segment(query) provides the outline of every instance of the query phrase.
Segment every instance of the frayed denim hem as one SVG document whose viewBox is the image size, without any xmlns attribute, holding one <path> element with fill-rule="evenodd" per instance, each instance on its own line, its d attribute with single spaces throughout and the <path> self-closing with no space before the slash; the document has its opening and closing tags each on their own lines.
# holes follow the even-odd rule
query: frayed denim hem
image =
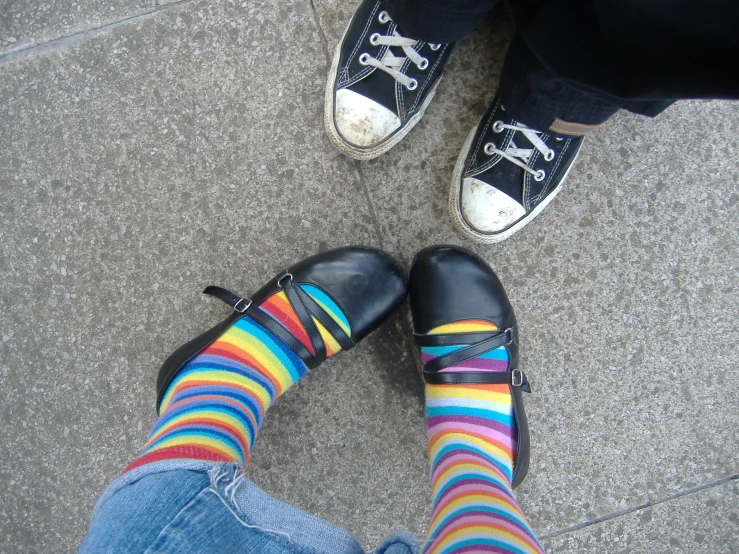
<svg viewBox="0 0 739 554">
<path fill-rule="evenodd" d="M 384 540 L 382 544 L 376 549 L 376 554 L 419 554 L 421 549 L 421 543 L 412 533 L 405 531 L 400 531 L 395 533 L 388 538 Z"/>
</svg>

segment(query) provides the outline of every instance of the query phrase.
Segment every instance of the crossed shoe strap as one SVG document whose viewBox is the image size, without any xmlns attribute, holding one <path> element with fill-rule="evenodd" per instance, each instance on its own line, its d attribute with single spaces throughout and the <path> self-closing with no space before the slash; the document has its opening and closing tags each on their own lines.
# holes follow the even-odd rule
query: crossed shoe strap
<svg viewBox="0 0 739 554">
<path fill-rule="evenodd" d="M 442 372 L 441 370 L 478 356 L 502 346 L 510 344 L 517 339 L 517 331 L 515 327 L 499 332 L 479 332 L 437 335 L 414 334 L 415 343 L 420 347 L 427 346 L 437 347 L 442 346 L 464 346 L 451 353 L 435 358 L 424 365 L 423 374 L 426 382 L 432 384 L 508 384 L 512 386 L 519 387 L 525 392 L 531 392 L 530 385 L 524 372 L 514 367 L 505 372 L 487 371 Z"/>
<path fill-rule="evenodd" d="M 218 286 L 207 286 L 202 293 L 218 298 L 233 308 L 235 312 L 242 314 L 248 313 L 251 318 L 277 336 L 305 362 L 309 369 L 313 369 L 326 359 L 326 346 L 315 320 L 319 322 L 345 351 L 355 346 L 354 342 L 327 312 L 300 287 L 293 282 L 293 277 L 287 270 L 276 282 L 283 291 L 306 332 L 316 354 L 314 354 L 290 332 L 271 317 L 254 305 L 250 299 L 237 295 L 226 289 Z"/>
</svg>

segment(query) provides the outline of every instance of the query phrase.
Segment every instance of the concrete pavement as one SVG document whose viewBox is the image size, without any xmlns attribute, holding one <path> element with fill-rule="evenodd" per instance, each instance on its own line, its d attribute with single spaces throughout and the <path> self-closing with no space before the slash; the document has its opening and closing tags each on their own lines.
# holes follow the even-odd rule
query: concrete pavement
<svg viewBox="0 0 739 554">
<path fill-rule="evenodd" d="M 531 472 L 517 494 L 533 527 L 551 552 L 739 552 L 737 377 L 739 361 L 737 266 L 739 260 L 738 107 L 728 102 L 680 102 L 653 121 L 622 112 L 589 138 L 563 192 L 537 220 L 504 244 L 480 248 L 455 233 L 446 213 L 447 188 L 459 147 L 492 98 L 512 26 L 504 8 L 459 45 L 427 116 L 399 146 L 375 161 L 357 163 L 332 150 L 323 132 L 322 105 L 328 59 L 353 11 L 355 3 L 337 0 L 287 2 L 229 1 L 78 0 L 74 4 L 0 1 L 0 414 L 0 552 L 73 552 L 83 537 L 95 499 L 140 448 L 155 417 L 153 385 L 160 362 L 178 345 L 225 317 L 226 308 L 198 293 L 211 282 L 249 293 L 287 265 L 321 249 L 357 243 L 384 247 L 408 265 L 419 248 L 434 243 L 462 244 L 480 253 L 502 277 L 521 322 L 522 362 L 535 392 L 526 398 L 533 448 Z M 397 526 L 423 535 L 430 513 L 422 389 L 406 308 L 357 349 L 333 359 L 295 386 L 271 409 L 253 454 L 249 477 L 272 495 L 351 530 L 369 550 Z"/>
</svg>

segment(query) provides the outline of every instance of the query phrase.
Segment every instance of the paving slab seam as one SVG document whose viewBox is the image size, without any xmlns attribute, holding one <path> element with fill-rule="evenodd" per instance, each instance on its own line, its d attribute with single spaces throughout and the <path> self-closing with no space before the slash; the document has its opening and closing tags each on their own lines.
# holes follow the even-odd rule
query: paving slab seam
<svg viewBox="0 0 739 554">
<path fill-rule="evenodd" d="M 309 4 L 311 9 L 314 22 L 319 34 L 323 52 L 326 60 L 326 67 L 330 67 L 331 61 L 330 51 L 328 45 L 328 41 L 324 31 L 320 23 L 320 19 L 318 13 L 314 0 L 309 0 Z"/>
<path fill-rule="evenodd" d="M 365 194 L 373 226 L 378 242 L 379 248 L 384 248 L 384 243 L 382 233 L 376 215 L 371 196 L 367 187 L 362 167 L 360 162 L 356 160 L 355 165 L 361 187 Z M 314 0 L 309 0 L 309 3 L 316 28 L 318 32 L 323 51 L 326 61 L 326 67 L 328 68 L 332 62 L 326 35 L 321 25 L 318 13 Z"/>
<path fill-rule="evenodd" d="M 361 164 L 359 161 L 355 161 L 355 166 L 360 181 L 360 185 L 365 194 L 373 225 L 374 230 L 377 238 L 379 247 L 384 249 L 384 243 L 382 234 L 375 212 L 373 203 L 367 187 Z M 315 25 L 319 35 L 322 48 L 326 61 L 326 67 L 328 68 L 332 62 L 327 38 L 321 25 L 318 13 L 314 0 L 309 0 L 309 3 Z"/>
<path fill-rule="evenodd" d="M 687 496 L 728 483 L 732 481 L 739 480 L 739 473 L 734 475 L 696 487 L 691 488 L 660 499 L 648 502 L 629 508 L 615 512 L 562 529 L 539 537 L 542 540 L 552 538 L 580 530 L 587 527 L 618 518 L 631 513 Z"/>
<path fill-rule="evenodd" d="M 194 0 L 182 0 L 161 5 L 158 0 L 155 0 L 150 11 L 106 24 L 99 27 L 88 29 L 40 43 L 21 44 L 0 55 L 0 66 L 9 63 L 19 61 L 33 55 L 40 55 L 72 49 L 89 40 L 119 27 L 146 20 L 157 14 L 193 1 Z"/>
<path fill-rule="evenodd" d="M 373 226 L 378 242 L 379 247 L 385 249 L 382 232 L 379 225 L 370 193 L 367 186 L 362 167 L 361 162 L 357 160 L 354 163 L 359 179 L 361 187 L 365 194 Z"/>
</svg>

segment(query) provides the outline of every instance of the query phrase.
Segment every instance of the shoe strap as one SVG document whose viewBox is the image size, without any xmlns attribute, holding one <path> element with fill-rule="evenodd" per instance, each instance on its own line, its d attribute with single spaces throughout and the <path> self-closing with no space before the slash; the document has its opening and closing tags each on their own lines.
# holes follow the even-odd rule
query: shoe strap
<svg viewBox="0 0 739 554">
<path fill-rule="evenodd" d="M 310 314 L 316 317 L 320 322 L 339 344 L 344 351 L 352 348 L 357 344 L 344 331 L 328 313 L 308 294 L 299 286 L 294 286 L 295 289 L 300 299 Z"/>
<path fill-rule="evenodd" d="M 281 285 L 306 330 L 310 327 L 315 330 L 308 334 L 317 352 L 321 350 L 325 360 L 325 345 L 321 335 L 313 319 L 313 315 L 334 338 L 345 351 L 355 346 L 354 342 L 324 309 L 308 294 L 290 278 L 283 280 Z"/>
<path fill-rule="evenodd" d="M 320 360 L 316 357 L 298 340 L 286 329 L 269 316 L 259 310 L 254 308 L 252 301 L 248 298 L 239 296 L 224 288 L 210 285 L 204 289 L 202 293 L 218 298 L 233 308 L 236 312 L 244 315 L 248 315 L 255 321 L 267 329 L 281 340 L 303 360 L 310 369 L 313 369 L 320 364 Z"/>
<path fill-rule="evenodd" d="M 527 377 L 523 371 L 518 368 L 503 372 L 492 371 L 484 372 L 473 371 L 467 372 L 428 372 L 424 370 L 423 374 L 426 382 L 430 384 L 507 384 L 514 387 L 518 387 L 523 391 L 529 393 L 532 391 Z"/>
<path fill-rule="evenodd" d="M 204 294 L 213 296 L 221 300 L 233 308 L 237 313 L 243 313 L 250 308 L 252 301 L 246 297 L 241 297 L 222 287 L 211 285 L 205 288 L 202 292 Z"/>
<path fill-rule="evenodd" d="M 286 272 L 285 277 L 278 280 L 278 286 L 283 289 L 289 302 L 302 324 L 316 352 L 315 357 L 322 363 L 326 358 L 326 349 L 325 344 L 318 328 L 305 305 L 298 290 L 301 290 L 294 285 L 292 275 Z"/>
<path fill-rule="evenodd" d="M 284 343 L 296 354 L 300 357 L 309 369 L 314 369 L 320 365 L 321 361 L 316 357 L 297 339 L 285 328 L 270 316 L 258 309 L 252 309 L 248 314 L 252 319 L 278 337 Z"/>
<path fill-rule="evenodd" d="M 425 370 L 431 372 L 437 372 L 443 369 L 502 346 L 510 344 L 515 341 L 515 328 L 509 328 L 504 331 L 495 333 L 481 333 L 482 337 L 478 337 L 476 341 L 471 344 L 467 342 L 462 342 L 453 335 L 437 335 L 425 336 L 415 335 L 416 343 L 422 346 L 446 346 L 454 344 L 470 344 L 447 355 L 436 357 L 425 365 Z M 470 332 L 462 335 L 469 339 Z M 449 342 L 453 340 L 457 342 Z"/>
<path fill-rule="evenodd" d="M 507 384 L 518 387 L 525 392 L 530 392 L 530 385 L 524 372 L 518 369 L 511 369 L 505 372 L 481 372 L 477 371 L 440 373 L 441 370 L 478 356 L 502 346 L 508 345 L 517 341 L 517 329 L 515 326 L 500 332 L 481 332 L 438 335 L 414 334 L 414 340 L 418 346 L 442 346 L 469 345 L 446 355 L 435 358 L 424 365 L 423 374 L 426 382 L 432 384 Z"/>
<path fill-rule="evenodd" d="M 297 285 L 293 281 L 293 276 L 286 271 L 278 280 L 277 284 L 285 293 L 288 300 L 302 324 L 315 350 L 315 356 L 284 327 L 262 312 L 252 308 L 252 300 L 238 295 L 222 287 L 212 285 L 205 288 L 202 293 L 218 298 L 230 306 L 237 312 L 243 314 L 247 312 L 249 316 L 276 335 L 284 342 L 312 369 L 318 366 L 326 357 L 326 346 L 312 316 L 316 318 L 336 340 L 344 351 L 356 346 L 354 342 L 325 310 Z"/>
<path fill-rule="evenodd" d="M 414 334 L 414 341 L 416 345 L 420 347 L 429 346 L 445 346 L 468 345 L 475 344 L 481 341 L 499 336 L 501 332 L 491 332 L 487 331 L 484 332 L 457 333 L 442 335 Z"/>
</svg>

